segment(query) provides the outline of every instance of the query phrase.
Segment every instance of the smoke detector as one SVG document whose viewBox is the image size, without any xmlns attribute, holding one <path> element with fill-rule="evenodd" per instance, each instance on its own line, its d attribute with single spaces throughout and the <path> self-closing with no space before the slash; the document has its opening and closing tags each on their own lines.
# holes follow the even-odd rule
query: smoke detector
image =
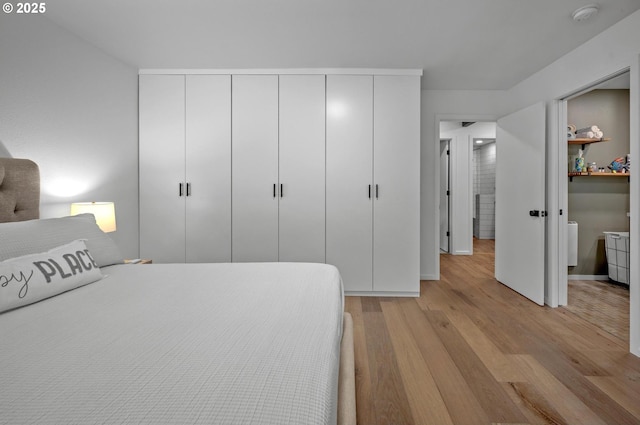
<svg viewBox="0 0 640 425">
<path fill-rule="evenodd" d="M 596 5 L 588 5 L 577 9 L 573 12 L 572 16 L 573 20 L 578 22 L 587 20 L 597 13 L 599 11 L 599 7 Z"/>
</svg>

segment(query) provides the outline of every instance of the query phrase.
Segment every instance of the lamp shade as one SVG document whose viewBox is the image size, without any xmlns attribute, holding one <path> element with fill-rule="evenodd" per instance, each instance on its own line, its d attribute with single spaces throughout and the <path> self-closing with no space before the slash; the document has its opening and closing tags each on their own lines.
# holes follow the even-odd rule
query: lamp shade
<svg viewBox="0 0 640 425">
<path fill-rule="evenodd" d="M 71 215 L 76 215 L 85 213 L 89 213 L 94 215 L 97 223 L 101 230 L 105 232 L 112 232 L 116 230 L 115 206 L 113 202 L 83 202 L 79 203 L 71 203 Z"/>
</svg>

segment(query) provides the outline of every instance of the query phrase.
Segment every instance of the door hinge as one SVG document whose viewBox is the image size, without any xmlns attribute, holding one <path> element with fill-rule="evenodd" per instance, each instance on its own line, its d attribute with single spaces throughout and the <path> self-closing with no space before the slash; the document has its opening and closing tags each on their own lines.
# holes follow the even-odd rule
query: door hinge
<svg viewBox="0 0 640 425">
<path fill-rule="evenodd" d="M 563 215 L 563 209 L 560 209 L 559 211 L 559 215 Z"/>
<path fill-rule="evenodd" d="M 447 150 L 446 154 L 449 155 L 450 155 L 450 150 Z"/>
<path fill-rule="evenodd" d="M 450 196 L 450 192 L 448 189 L 446 192 L 447 197 L 448 196 Z"/>
<path fill-rule="evenodd" d="M 447 238 L 448 237 L 450 236 L 450 232 L 448 230 L 446 233 Z"/>
</svg>

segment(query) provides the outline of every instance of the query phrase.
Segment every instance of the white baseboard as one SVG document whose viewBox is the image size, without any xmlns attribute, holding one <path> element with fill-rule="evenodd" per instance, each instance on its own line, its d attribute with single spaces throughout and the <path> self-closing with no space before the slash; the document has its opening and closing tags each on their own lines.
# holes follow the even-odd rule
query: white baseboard
<svg viewBox="0 0 640 425">
<path fill-rule="evenodd" d="M 468 250 L 458 250 L 460 251 L 451 252 L 452 255 L 473 255 L 473 252 Z"/>
<path fill-rule="evenodd" d="M 345 296 L 378 297 L 420 297 L 420 292 L 396 292 L 374 291 L 369 292 L 355 291 L 345 291 Z"/>
<path fill-rule="evenodd" d="M 568 275 L 568 280 L 607 280 L 609 279 L 608 275 Z"/>
<path fill-rule="evenodd" d="M 440 276 L 435 274 L 423 274 L 425 275 L 420 275 L 420 280 L 426 280 L 435 281 L 440 280 Z"/>
</svg>

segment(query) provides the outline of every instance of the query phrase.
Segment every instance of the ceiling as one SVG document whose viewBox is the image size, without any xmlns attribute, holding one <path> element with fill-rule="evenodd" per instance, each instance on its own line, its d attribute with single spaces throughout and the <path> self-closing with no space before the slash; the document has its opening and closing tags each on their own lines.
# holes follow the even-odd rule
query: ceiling
<svg viewBox="0 0 640 425">
<path fill-rule="evenodd" d="M 120 60 L 137 68 L 417 68 L 424 69 L 423 87 L 431 89 L 508 89 L 640 8 L 639 0 L 598 0 L 599 13 L 587 21 L 575 22 L 570 18 L 574 9 L 590 4 L 590 0 L 175 0 L 55 0 L 47 3 L 47 17 Z"/>
</svg>

